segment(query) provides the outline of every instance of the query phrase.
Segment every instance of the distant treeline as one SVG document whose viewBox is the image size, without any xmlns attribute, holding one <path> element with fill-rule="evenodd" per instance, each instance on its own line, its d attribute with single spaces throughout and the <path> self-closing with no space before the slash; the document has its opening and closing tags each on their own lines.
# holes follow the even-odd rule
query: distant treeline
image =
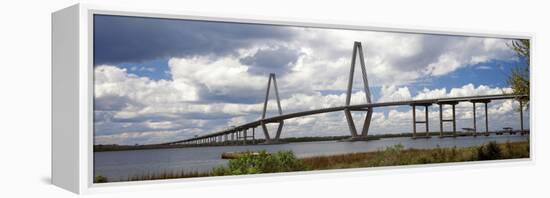
<svg viewBox="0 0 550 198">
<path fill-rule="evenodd" d="M 108 144 L 104 144 L 94 145 L 94 152 L 115 151 L 131 150 L 154 149 L 177 148 L 193 147 L 204 146 L 221 146 L 234 144 L 235 145 L 241 145 L 245 140 L 240 140 L 238 141 L 229 142 L 223 143 L 215 143 L 195 145 L 177 144 L 166 144 L 128 145 Z M 328 141 L 332 141 L 345 140 L 350 138 L 349 134 L 344 136 L 330 136 L 308 137 L 293 137 L 281 138 L 280 141 L 285 143 L 298 142 L 305 142 Z M 384 134 L 368 135 L 366 140 L 377 140 L 383 138 L 410 137 L 412 137 L 412 133 L 397 133 L 395 134 Z M 259 139 L 253 140 L 249 139 L 245 141 L 247 145 L 252 144 L 257 144 L 265 142 L 263 139 Z M 472 132 L 457 132 L 457 136 L 465 136 L 472 135 Z M 421 137 L 426 136 L 426 132 L 418 132 L 416 137 Z M 437 136 L 441 133 L 437 132 L 430 132 L 427 136 Z M 453 135 L 453 132 L 444 132 L 443 135 L 445 136 L 449 136 Z M 478 132 L 479 136 L 483 134 L 482 132 Z"/>
</svg>

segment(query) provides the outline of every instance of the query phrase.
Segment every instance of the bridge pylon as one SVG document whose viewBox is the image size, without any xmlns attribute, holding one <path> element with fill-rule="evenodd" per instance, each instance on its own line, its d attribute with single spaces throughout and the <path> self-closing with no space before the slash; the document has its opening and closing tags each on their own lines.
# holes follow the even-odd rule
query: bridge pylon
<svg viewBox="0 0 550 198">
<path fill-rule="evenodd" d="M 368 107 L 363 109 L 353 109 L 353 110 L 349 108 L 351 99 L 353 84 L 353 80 L 355 69 L 357 54 L 359 54 L 359 58 L 360 66 L 362 74 L 362 78 L 364 87 L 364 91 L 367 103 L 371 104 L 370 90 L 369 88 L 367 74 L 362 46 L 361 42 L 354 42 L 352 58 L 348 84 L 347 91 L 346 102 L 345 104 L 348 108 L 345 108 L 344 111 L 348 125 L 351 135 L 351 140 L 355 140 L 366 139 L 372 117 L 373 109 L 372 107 Z M 358 135 L 352 115 L 351 111 L 365 111 L 367 112 L 364 120 L 364 124 L 360 135 L 359 133 Z"/>
<path fill-rule="evenodd" d="M 270 73 L 267 88 L 264 104 L 261 120 L 261 125 L 264 132 L 265 139 L 266 139 L 265 143 L 274 143 L 278 142 L 281 134 L 284 123 L 282 119 L 279 123 L 275 137 L 273 138 L 270 137 L 266 124 L 268 124 L 263 121 L 265 119 L 267 108 L 267 104 L 268 104 L 271 85 L 273 82 L 274 91 L 275 93 L 278 110 L 279 115 L 283 115 L 282 109 L 280 104 L 280 100 L 277 83 L 276 81 L 276 77 L 274 73 Z"/>
</svg>

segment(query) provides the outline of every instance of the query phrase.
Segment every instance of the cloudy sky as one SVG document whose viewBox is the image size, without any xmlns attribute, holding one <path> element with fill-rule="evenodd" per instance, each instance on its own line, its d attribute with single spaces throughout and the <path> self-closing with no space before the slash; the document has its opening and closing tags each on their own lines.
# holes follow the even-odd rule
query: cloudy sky
<svg viewBox="0 0 550 198">
<path fill-rule="evenodd" d="M 180 140 L 256 120 L 260 117 L 269 73 L 276 73 L 284 113 L 344 105 L 348 77 L 354 40 L 362 42 L 364 50 L 369 81 L 374 102 L 432 98 L 498 94 L 511 91 L 505 80 L 512 68 L 520 64 L 518 57 L 505 45 L 512 40 L 488 38 L 329 29 L 160 19 L 97 15 L 94 19 L 94 110 L 95 144 L 146 144 Z M 282 137 L 345 135 L 349 134 L 343 111 L 293 119 L 285 121 Z M 412 131 L 411 107 L 389 107 L 375 109 L 369 134 L 398 133 Z M 489 107 L 489 130 L 495 130 L 504 127 L 519 128 L 517 103 L 510 101 L 493 101 Z M 457 128 L 472 127 L 471 103 L 461 103 L 457 109 Z M 356 69 L 352 105 L 365 102 L 359 70 Z M 431 131 L 439 131 L 437 106 L 430 108 Z M 478 129 L 483 130 L 483 108 L 478 108 Z M 362 125 L 363 113 L 357 111 L 354 115 L 358 129 Z M 271 100 L 268 116 L 276 115 L 275 101 Z M 450 109 L 446 109 L 443 116 L 450 116 Z"/>
</svg>

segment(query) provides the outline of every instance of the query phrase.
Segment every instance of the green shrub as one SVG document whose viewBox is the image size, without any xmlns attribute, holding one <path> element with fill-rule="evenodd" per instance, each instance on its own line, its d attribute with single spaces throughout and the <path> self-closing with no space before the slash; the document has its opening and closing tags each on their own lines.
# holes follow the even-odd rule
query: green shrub
<svg viewBox="0 0 550 198">
<path fill-rule="evenodd" d="M 108 182 L 108 178 L 104 176 L 99 176 L 101 175 L 97 176 L 94 178 L 94 183 L 106 183 Z"/>
<path fill-rule="evenodd" d="M 478 156 L 477 154 L 478 160 L 490 160 L 501 159 L 502 157 L 502 153 L 501 149 L 498 144 L 494 141 L 491 142 L 483 146 L 478 147 Z"/>
<path fill-rule="evenodd" d="M 227 175 L 231 172 L 224 166 L 220 166 L 213 168 L 211 174 L 215 176 L 220 176 Z"/>
<path fill-rule="evenodd" d="M 223 166 L 216 167 L 212 170 L 212 174 L 217 176 L 226 175 L 236 175 L 249 174 L 268 173 L 281 172 L 298 171 L 305 170 L 305 166 L 303 165 L 302 161 L 295 157 L 292 151 L 280 151 L 271 155 L 264 150 L 257 153 L 248 152 L 244 154 L 240 157 L 235 159 L 231 159 L 227 167 Z"/>
</svg>

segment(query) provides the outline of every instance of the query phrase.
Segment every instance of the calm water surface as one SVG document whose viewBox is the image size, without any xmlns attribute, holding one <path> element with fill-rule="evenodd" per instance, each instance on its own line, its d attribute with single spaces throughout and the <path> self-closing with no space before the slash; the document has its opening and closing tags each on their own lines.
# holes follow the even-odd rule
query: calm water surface
<svg viewBox="0 0 550 198">
<path fill-rule="evenodd" d="M 392 145 L 401 144 L 406 148 L 433 148 L 438 146 L 443 147 L 466 147 L 484 144 L 491 141 L 495 141 L 500 143 L 508 141 L 512 142 L 528 140 L 528 136 L 510 135 L 502 136 L 488 136 L 447 138 L 413 139 L 405 137 L 403 138 L 392 138 L 376 140 L 365 142 L 343 142 L 333 141 L 313 142 L 293 143 L 274 145 L 221 146 L 166 149 L 138 150 L 126 151 L 102 152 L 94 153 L 94 174 L 108 177 L 110 181 L 126 180 L 131 176 L 168 171 L 210 171 L 213 167 L 226 164 L 228 160 L 221 159 L 221 154 L 224 152 L 254 150 L 252 151 L 263 150 L 270 152 L 274 152 L 282 150 L 292 150 L 298 157 L 302 157 L 372 151 L 380 150 Z"/>
</svg>

